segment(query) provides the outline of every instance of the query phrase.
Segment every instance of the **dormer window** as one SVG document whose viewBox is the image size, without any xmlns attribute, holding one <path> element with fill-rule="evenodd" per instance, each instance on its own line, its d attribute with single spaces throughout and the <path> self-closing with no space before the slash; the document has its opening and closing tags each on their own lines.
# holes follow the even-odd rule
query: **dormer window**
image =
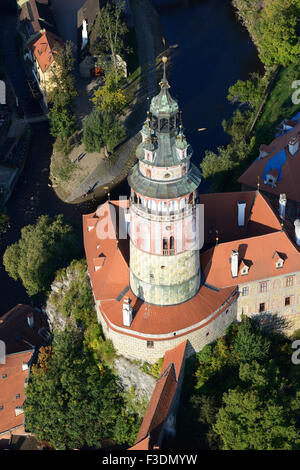
<svg viewBox="0 0 300 470">
<path fill-rule="evenodd" d="M 249 271 L 249 267 L 248 266 L 244 266 L 241 270 L 241 275 L 247 275 Z"/>
<path fill-rule="evenodd" d="M 278 171 L 276 170 L 271 170 L 270 173 L 267 174 L 264 183 L 273 187 L 275 188 L 278 177 Z"/>
<path fill-rule="evenodd" d="M 243 259 L 242 258 L 240 265 L 240 274 L 243 276 L 247 275 L 249 271 L 250 266 L 250 262 Z"/>
<path fill-rule="evenodd" d="M 285 255 L 276 251 L 275 251 L 272 258 L 275 262 L 275 265 L 276 269 L 279 269 L 283 267 L 285 259 Z"/>
</svg>

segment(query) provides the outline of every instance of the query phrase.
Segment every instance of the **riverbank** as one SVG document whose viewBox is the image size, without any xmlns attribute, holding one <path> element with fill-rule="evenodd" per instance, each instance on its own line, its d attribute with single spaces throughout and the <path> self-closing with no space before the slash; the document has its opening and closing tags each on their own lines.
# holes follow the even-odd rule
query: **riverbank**
<svg viewBox="0 0 300 470">
<path fill-rule="evenodd" d="M 69 192 L 64 184 L 58 185 L 54 181 L 53 188 L 60 199 L 68 203 L 79 203 L 85 195 L 85 200 L 102 197 L 124 180 L 136 160 L 135 151 L 137 146 L 140 141 L 139 132 L 146 114 L 147 97 L 155 94 L 157 87 L 157 58 L 163 50 L 163 32 L 159 17 L 150 0 L 129 0 L 136 37 L 139 66 L 129 79 L 127 87 L 135 87 L 131 108 L 124 118 L 124 123 L 127 133 L 127 139 L 118 146 L 114 153 L 109 159 L 105 159 L 103 155 L 98 154 L 86 155 L 84 159 L 94 162 L 98 160 L 97 164 L 92 167 L 86 176 L 82 178 L 83 172 L 78 164 L 74 168 L 74 176 L 78 182 L 77 186 L 69 185 L 73 189 Z M 77 154 L 83 153 L 76 148 Z M 72 172 L 70 168 L 70 176 L 72 179 Z M 69 159 L 72 160 L 72 154 Z"/>
</svg>

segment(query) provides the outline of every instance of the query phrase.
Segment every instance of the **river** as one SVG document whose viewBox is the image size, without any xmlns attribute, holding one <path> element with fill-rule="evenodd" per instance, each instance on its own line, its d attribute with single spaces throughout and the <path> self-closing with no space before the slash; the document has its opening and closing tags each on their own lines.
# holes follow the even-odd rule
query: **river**
<svg viewBox="0 0 300 470">
<path fill-rule="evenodd" d="M 164 28 L 166 40 L 169 45 L 178 44 L 178 48 L 172 51 L 172 66 L 169 76 L 172 94 L 178 97 L 183 114 L 183 121 L 188 139 L 194 148 L 194 162 L 199 165 L 206 149 L 215 150 L 217 146 L 226 144 L 228 140 L 221 126 L 222 120 L 230 117 L 234 108 L 226 99 L 228 87 L 239 79 L 246 79 L 249 73 L 262 69 L 256 50 L 244 28 L 239 24 L 229 0 L 153 0 L 159 11 Z M 34 222 L 40 214 L 54 215 L 62 212 L 81 237 L 81 215 L 92 211 L 102 200 L 76 205 L 67 205 L 60 201 L 49 186 L 49 164 L 53 142 L 49 135 L 47 124 L 32 125 L 33 135 L 31 147 L 24 171 L 12 196 L 7 205 L 7 212 L 11 221 L 11 227 L 0 239 L 0 258 L 6 247 L 19 239 L 21 227 Z M 1 264 L 0 269 L 0 316 L 18 303 L 31 303 L 21 283 L 10 279 Z M 129 194 L 126 180 L 112 192 L 112 198 L 122 194 Z M 207 128 L 206 132 L 198 132 L 197 128 Z"/>
</svg>

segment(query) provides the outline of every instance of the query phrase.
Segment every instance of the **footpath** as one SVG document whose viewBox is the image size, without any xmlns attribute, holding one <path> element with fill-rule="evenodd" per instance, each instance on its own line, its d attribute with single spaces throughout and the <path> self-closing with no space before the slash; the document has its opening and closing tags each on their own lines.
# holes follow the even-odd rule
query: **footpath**
<svg viewBox="0 0 300 470">
<path fill-rule="evenodd" d="M 153 96 L 157 90 L 157 76 L 156 55 L 162 51 L 158 49 L 159 40 L 156 35 L 161 35 L 161 29 L 158 16 L 151 3 L 150 0 L 128 0 L 136 33 L 138 48 L 138 54 L 141 73 L 134 109 L 126 119 L 124 124 L 129 133 L 127 140 L 119 146 L 114 155 L 111 163 L 102 158 L 96 167 L 81 183 L 66 200 L 67 203 L 78 203 L 82 202 L 82 197 L 90 191 L 85 200 L 102 197 L 125 178 L 136 160 L 135 153 L 135 149 L 140 141 L 139 132 L 146 115 L 147 97 Z"/>
</svg>

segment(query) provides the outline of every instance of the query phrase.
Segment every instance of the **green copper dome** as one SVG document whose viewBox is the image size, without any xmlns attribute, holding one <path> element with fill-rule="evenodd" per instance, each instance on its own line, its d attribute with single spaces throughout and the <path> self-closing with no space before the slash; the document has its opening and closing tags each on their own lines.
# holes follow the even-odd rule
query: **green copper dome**
<svg viewBox="0 0 300 470">
<path fill-rule="evenodd" d="M 166 77 L 166 60 L 163 60 L 164 69 L 163 76 L 162 80 L 159 85 L 160 85 L 161 89 L 159 94 L 152 98 L 150 107 L 150 111 L 154 116 L 159 117 L 171 116 L 177 114 L 179 110 L 178 104 L 176 100 L 172 98 L 168 90 L 170 87 Z"/>
</svg>

